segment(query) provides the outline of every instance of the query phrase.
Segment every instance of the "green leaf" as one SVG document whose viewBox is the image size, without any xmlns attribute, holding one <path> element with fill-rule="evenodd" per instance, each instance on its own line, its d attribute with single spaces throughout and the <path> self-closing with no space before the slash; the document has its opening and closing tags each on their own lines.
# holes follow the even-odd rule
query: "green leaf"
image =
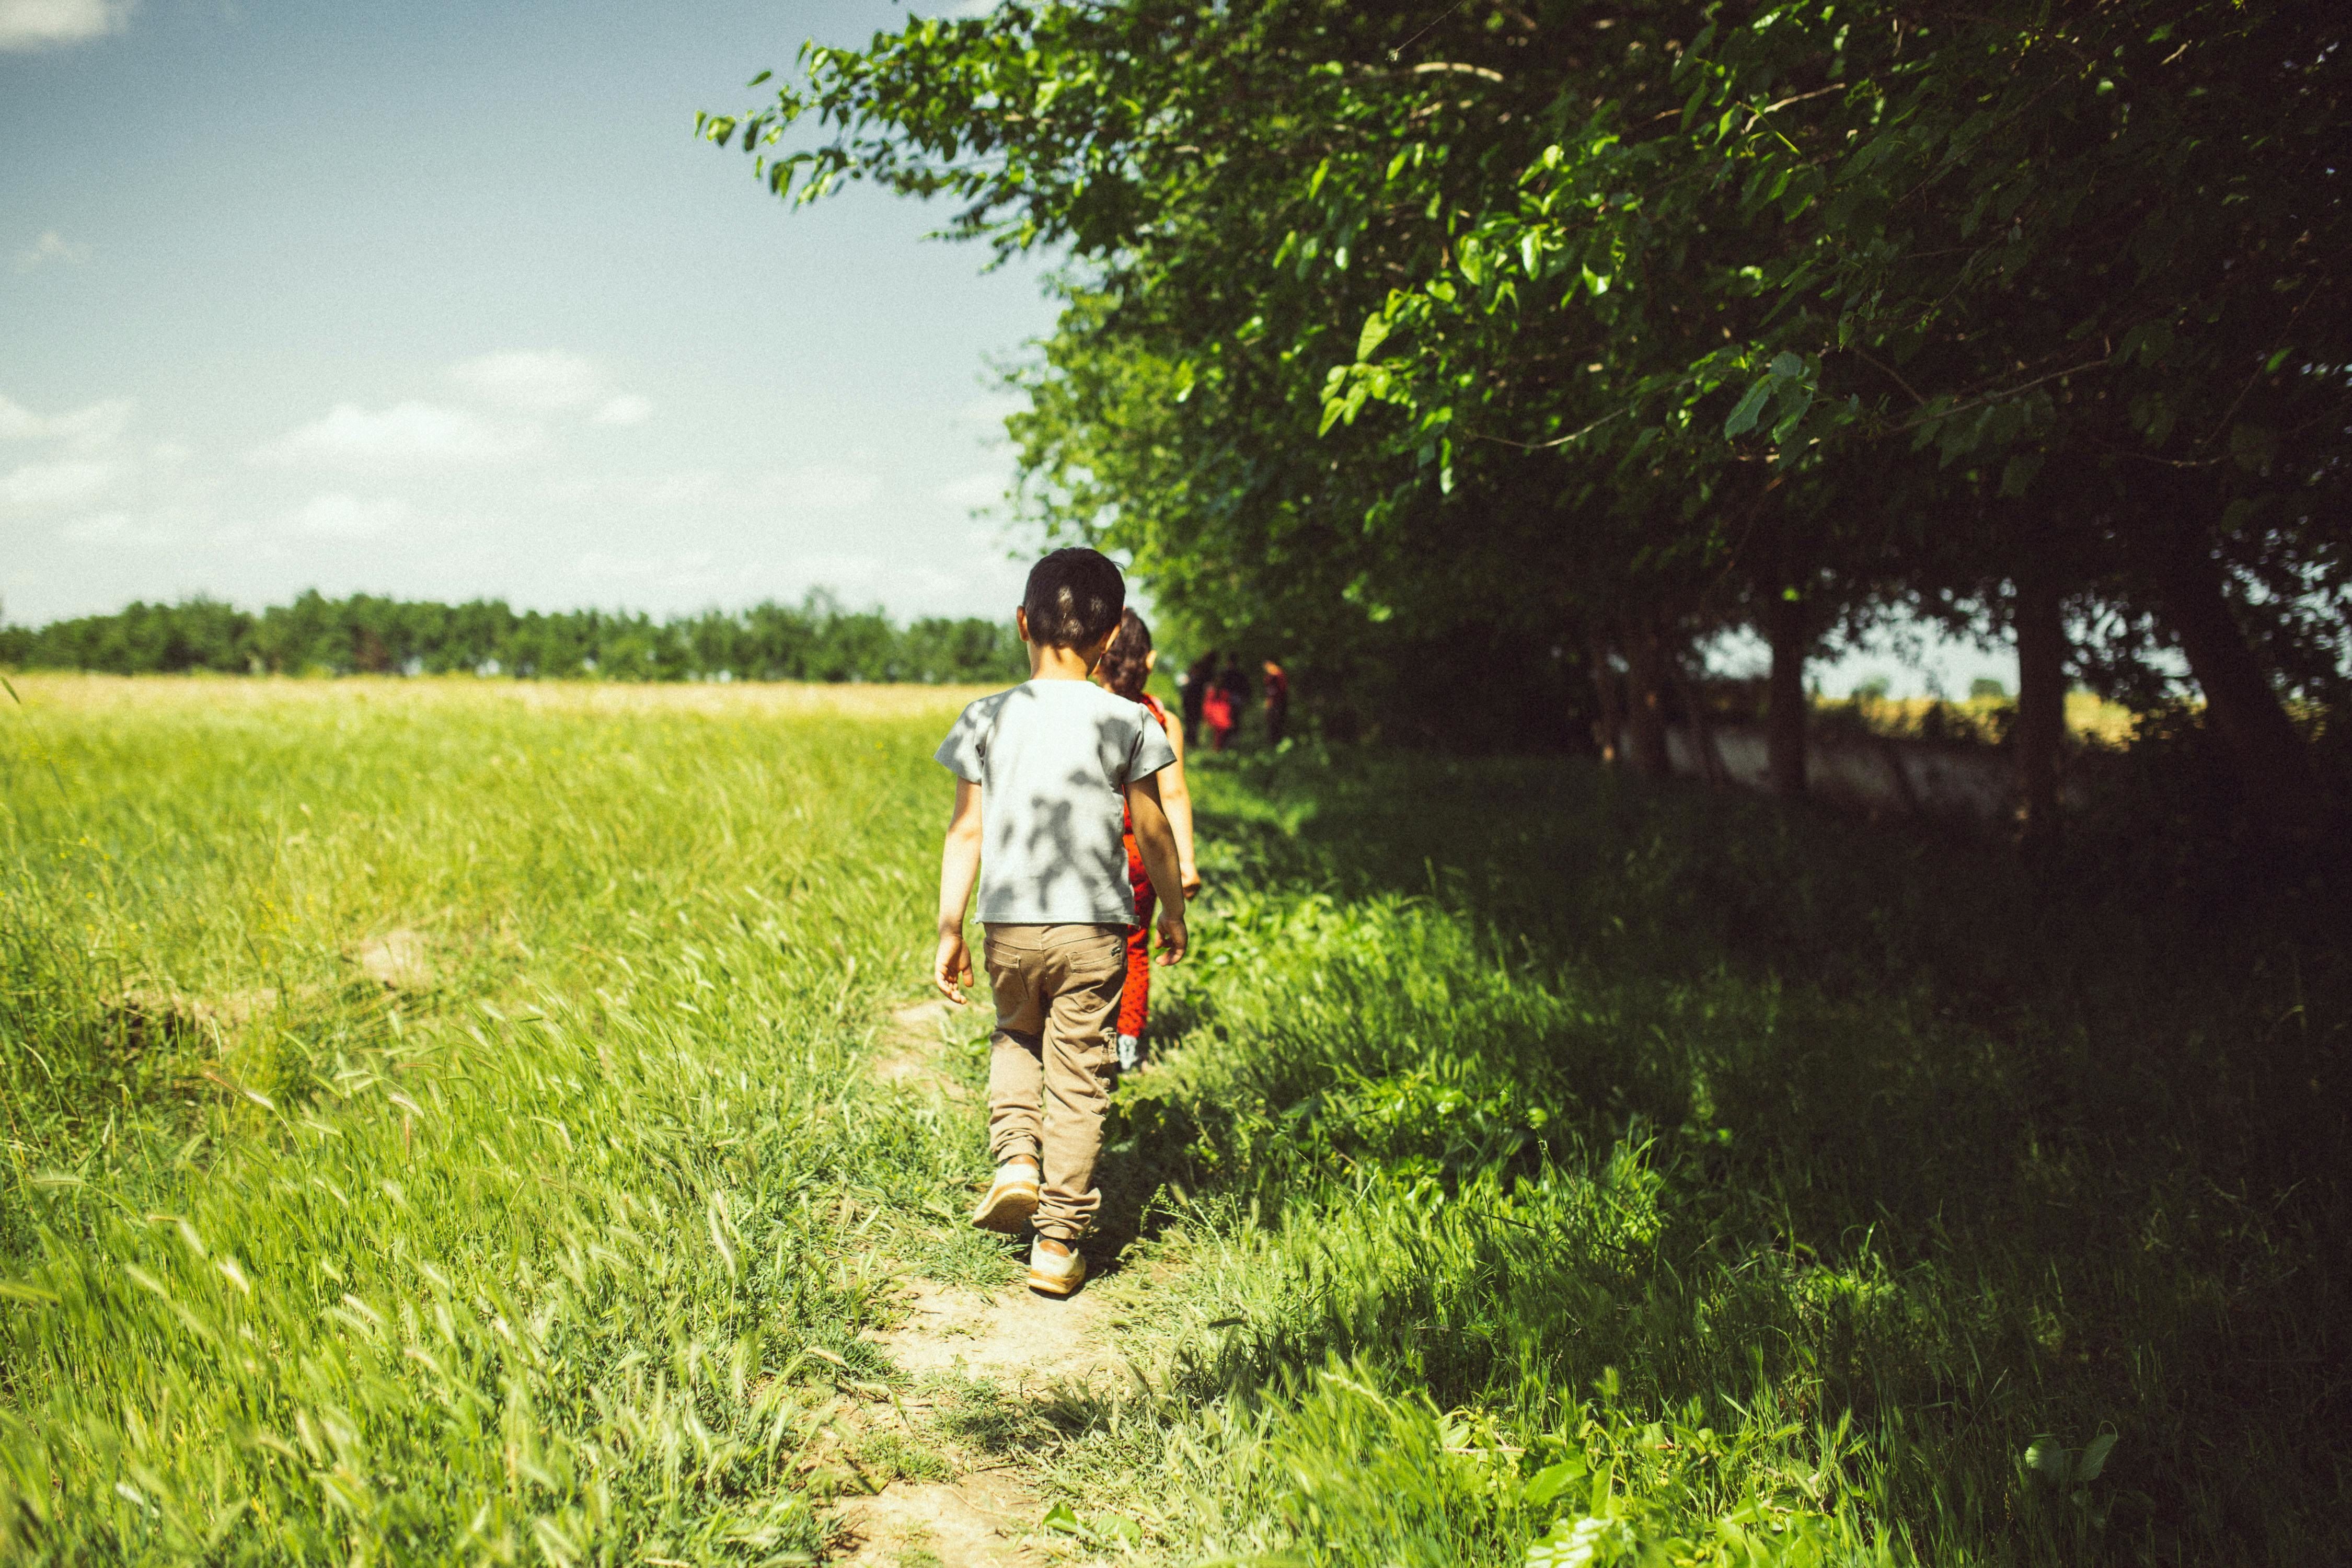
<svg viewBox="0 0 2352 1568">
<path fill-rule="evenodd" d="M 2118 1434 L 2104 1433 L 2093 1438 L 2081 1454 L 2075 1465 L 2074 1479 L 2078 1482 L 2086 1483 L 2098 1478 L 2111 1452 L 2118 1439 Z"/>
<path fill-rule="evenodd" d="M 1769 368 L 1771 375 L 1786 380 L 1796 380 L 1804 374 L 1803 360 L 1793 353 L 1782 352 L 1772 360 Z"/>
<path fill-rule="evenodd" d="M 1793 376 L 1785 376 L 1779 384 L 1779 417 L 1771 433 L 1776 443 L 1788 444 L 1813 401 L 1814 388 L 1810 383 Z M 1780 361 L 1776 360 L 1775 368 L 1777 374 Z M 1795 356 L 1784 355 L 1783 359 L 1791 359 Z"/>
<path fill-rule="evenodd" d="M 773 75 L 772 69 L 763 69 L 756 75 L 746 83 L 746 89 L 754 88 L 759 86 L 772 79 Z"/>
<path fill-rule="evenodd" d="M 1580 1460 L 1570 1459 L 1546 1468 L 1527 1482 L 1522 1493 L 1523 1500 L 1528 1506 L 1539 1508 L 1550 1502 L 1564 1489 L 1585 1473 L 1586 1468 Z"/>
<path fill-rule="evenodd" d="M 2068 1453 L 2055 1437 L 2049 1435 L 2040 1435 L 2033 1439 L 2024 1451 L 2023 1459 L 2028 1468 L 2055 1484 L 2063 1484 L 2068 1470 Z"/>
<path fill-rule="evenodd" d="M 1769 373 L 1748 389 L 1726 421 L 1724 432 L 1727 438 L 1733 438 L 1749 432 L 1755 427 L 1760 412 L 1775 386 L 1777 378 Z"/>
<path fill-rule="evenodd" d="M 1042 1520 L 1044 1527 L 1052 1531 L 1074 1536 L 1084 1536 L 1089 1533 L 1077 1515 L 1066 1504 L 1057 1503 L 1046 1511 Z"/>
<path fill-rule="evenodd" d="M 1695 120 L 1709 90 L 1710 84 L 1703 79 L 1693 90 L 1685 103 L 1681 119 L 1681 129 L 1686 131 Z"/>
<path fill-rule="evenodd" d="M 2231 457 L 2242 468 L 2251 471 L 2257 471 L 2267 466 L 2275 455 L 2277 445 L 2276 433 L 2266 426 L 2245 422 L 2231 425 L 2229 437 L 2229 446 Z"/>
</svg>

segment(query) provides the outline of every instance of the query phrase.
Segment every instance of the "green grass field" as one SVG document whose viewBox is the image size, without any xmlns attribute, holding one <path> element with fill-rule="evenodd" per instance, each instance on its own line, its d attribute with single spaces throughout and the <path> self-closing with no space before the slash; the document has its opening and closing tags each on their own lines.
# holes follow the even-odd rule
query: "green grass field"
<svg viewBox="0 0 2352 1568">
<path fill-rule="evenodd" d="M 1592 767 L 1298 753 L 1206 762 L 1197 783 L 1213 893 L 1157 1003 L 1166 1065 L 1121 1088 L 1098 1263 L 1149 1264 L 1156 1310 L 1128 1319 L 1132 1389 L 1000 1405 L 990 1438 L 1062 1507 L 1072 1556 L 1310 1563 L 2323 1562 L 2347 1552 L 2344 1034 L 2352 999 L 2336 910 L 2291 881 L 2189 909 L 2074 865 L 2039 885 L 1986 849 L 1928 844 L 1689 790 L 1645 791 Z M 1013 1255 L 959 1222 L 982 1163 L 977 1110 L 888 1091 L 862 1070 L 888 1007 L 919 994 L 946 785 L 928 754 L 964 693 L 929 689 L 627 689 L 451 681 L 241 682 L 37 678 L 0 714 L 0 1098 L 9 1156 L 0 1211 L 0 1552 L 14 1561 L 657 1563 L 805 1562 L 830 1550 L 829 1499 L 941 1462 L 909 1445 L 844 1450 L 835 1413 L 908 1385 L 865 1333 L 891 1323 L 898 1279 L 1009 1283 Z"/>
</svg>

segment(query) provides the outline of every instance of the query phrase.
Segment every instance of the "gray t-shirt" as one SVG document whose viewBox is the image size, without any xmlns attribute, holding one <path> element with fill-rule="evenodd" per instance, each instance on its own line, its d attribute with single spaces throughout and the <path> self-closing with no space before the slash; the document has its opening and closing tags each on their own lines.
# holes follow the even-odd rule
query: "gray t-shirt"
<svg viewBox="0 0 2352 1568">
<path fill-rule="evenodd" d="M 1084 680 L 1034 680 L 969 704 L 935 755 L 958 778 L 982 785 L 983 837 L 978 916 L 984 924 L 1134 924 L 1134 905 L 1122 838 L 1125 785 L 1171 766 L 1176 759 L 1164 731 L 1148 710 Z"/>
</svg>

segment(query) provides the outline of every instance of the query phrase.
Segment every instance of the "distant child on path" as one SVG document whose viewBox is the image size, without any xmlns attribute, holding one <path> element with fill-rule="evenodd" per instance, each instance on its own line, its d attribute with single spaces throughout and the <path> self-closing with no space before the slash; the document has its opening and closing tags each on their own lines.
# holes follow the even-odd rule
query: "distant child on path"
<svg viewBox="0 0 2352 1568">
<path fill-rule="evenodd" d="M 1286 671 L 1276 660 L 1263 660 L 1264 689 L 1264 708 L 1268 744 L 1278 746 L 1286 736 L 1289 694 L 1289 681 Z"/>
<path fill-rule="evenodd" d="M 1159 902 L 1162 963 L 1178 963 L 1185 952 L 1184 895 L 1174 837 L 1160 799 L 1158 775 L 1176 762 L 1166 734 L 1147 710 L 1091 683 L 1124 612 L 1124 582 L 1115 563 L 1091 549 L 1060 549 L 1033 567 L 1015 622 L 1030 658 L 1031 680 L 967 706 L 936 754 L 958 780 L 942 858 L 934 984 L 959 1005 L 973 973 L 962 922 L 977 883 L 985 963 L 997 1009 L 989 1085 L 991 1152 L 999 1167 L 973 1224 L 1015 1235 L 1034 1219 L 1028 1285 L 1044 1294 L 1068 1295 L 1086 1279 L 1086 1262 L 1075 1245 L 1089 1230 L 1101 1201 L 1093 1178 L 1117 1057 L 1112 1036 L 1125 980 L 1128 931 L 1135 909 L 1124 862 L 1122 800 Z"/>
<path fill-rule="evenodd" d="M 1213 751 L 1226 751 L 1238 726 L 1242 710 L 1251 697 L 1250 680 L 1237 658 L 1227 658 L 1219 670 L 1210 690 L 1204 710 L 1211 734 Z"/>
<path fill-rule="evenodd" d="M 1222 752 L 1227 749 L 1239 719 L 1234 695 L 1225 677 L 1234 667 L 1228 662 L 1213 672 L 1206 682 L 1202 710 L 1213 751 Z"/>
<path fill-rule="evenodd" d="M 1204 708 L 1219 665 L 1216 650 L 1209 649 L 1193 661 L 1178 678 L 1181 704 L 1183 742 L 1188 748 L 1196 741 L 1202 720 Z"/>
<path fill-rule="evenodd" d="M 1150 632 L 1143 619 L 1129 608 L 1096 673 L 1097 682 L 1115 694 L 1143 705 L 1166 732 L 1177 760 L 1159 775 L 1160 798 L 1173 833 L 1183 891 L 1189 900 L 1201 888 L 1194 851 L 1192 806 L 1183 770 L 1183 752 L 1189 743 L 1160 702 L 1144 689 L 1156 660 Z M 1134 922 L 1128 934 L 1126 975 L 1118 1024 L 1118 1054 L 1121 1071 L 1134 1070 L 1141 1062 L 1141 1040 L 1147 1022 L 1150 984 L 1150 933 L 1156 897 L 1129 821 L 1125 842 L 1134 900 Z"/>
</svg>

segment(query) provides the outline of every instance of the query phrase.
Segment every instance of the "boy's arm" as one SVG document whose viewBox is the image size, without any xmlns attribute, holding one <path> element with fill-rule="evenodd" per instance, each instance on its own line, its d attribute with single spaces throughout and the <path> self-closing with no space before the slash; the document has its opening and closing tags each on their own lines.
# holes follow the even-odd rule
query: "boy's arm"
<svg viewBox="0 0 2352 1568">
<path fill-rule="evenodd" d="M 1161 804 L 1173 833 L 1181 881 L 1189 899 L 1198 893 L 1202 884 L 1198 871 L 1193 835 L 1192 807 L 1184 770 L 1184 746 L 1181 728 L 1171 728 L 1166 734 L 1177 761 L 1153 777 L 1159 783 Z"/>
<path fill-rule="evenodd" d="M 1161 941 L 1163 966 L 1181 961 L 1188 944 L 1184 918 L 1184 892 L 1173 834 L 1161 803 L 1157 773 L 1133 781 L 1125 789 L 1138 848 L 1161 907 L 1156 924 Z"/>
<path fill-rule="evenodd" d="M 972 982 L 971 961 L 963 933 L 964 916 L 979 874 L 982 845 L 982 786 L 958 778 L 950 820 L 946 832 L 942 854 L 934 983 L 942 994 L 960 1006 L 967 1000 L 961 987 Z"/>
</svg>

